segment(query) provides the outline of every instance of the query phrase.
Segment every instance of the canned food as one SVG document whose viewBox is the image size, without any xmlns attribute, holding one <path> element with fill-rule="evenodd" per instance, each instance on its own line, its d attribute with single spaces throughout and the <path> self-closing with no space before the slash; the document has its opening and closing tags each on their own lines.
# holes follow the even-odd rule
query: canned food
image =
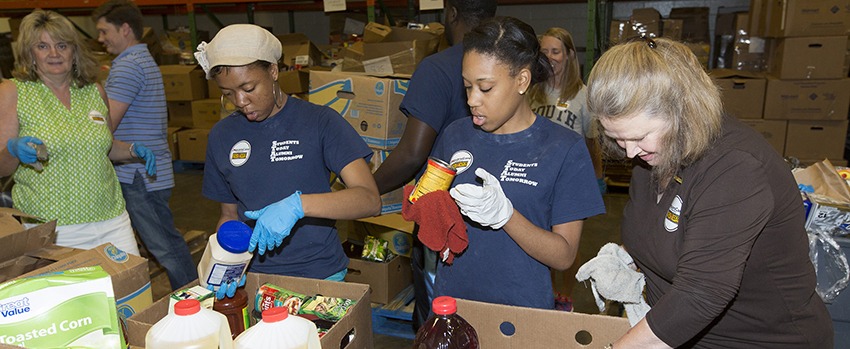
<svg viewBox="0 0 850 349">
<path fill-rule="evenodd" d="M 428 157 L 427 166 L 425 171 L 416 184 L 413 191 L 408 199 L 411 203 L 415 203 L 418 198 L 425 194 L 439 190 L 448 190 L 457 172 L 449 164 L 442 160 L 432 157 Z"/>
</svg>

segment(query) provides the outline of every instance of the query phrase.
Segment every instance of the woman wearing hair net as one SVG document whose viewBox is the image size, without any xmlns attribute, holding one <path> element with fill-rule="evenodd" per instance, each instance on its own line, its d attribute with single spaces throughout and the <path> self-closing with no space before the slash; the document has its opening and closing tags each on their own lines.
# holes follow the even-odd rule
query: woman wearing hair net
<svg viewBox="0 0 850 349">
<path fill-rule="evenodd" d="M 248 271 L 253 272 L 343 281 L 348 263 L 334 226 L 336 219 L 355 219 L 380 214 L 381 203 L 377 188 L 367 163 L 373 153 L 351 126 L 333 109 L 286 96 L 279 88 L 277 63 L 281 56 L 281 45 L 277 38 L 265 29 L 256 25 L 238 24 L 225 27 L 208 43 L 201 43 L 195 55 L 209 79 L 214 79 L 224 96 L 238 109 L 213 127 L 209 134 L 202 194 L 206 197 L 221 203 L 221 214 L 218 225 L 230 220 L 256 220 L 249 248 L 255 254 Z M 343 191 L 330 192 L 331 173 L 338 174 L 348 187 Z M 226 287 L 229 297 L 237 286 L 232 283 Z"/>
</svg>

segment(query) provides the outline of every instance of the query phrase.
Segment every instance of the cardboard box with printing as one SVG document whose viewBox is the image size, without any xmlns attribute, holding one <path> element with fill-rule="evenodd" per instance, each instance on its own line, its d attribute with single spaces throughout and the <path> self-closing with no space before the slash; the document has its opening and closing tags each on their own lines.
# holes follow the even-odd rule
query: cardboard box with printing
<svg viewBox="0 0 850 349">
<path fill-rule="evenodd" d="M 850 8 L 846 0 L 778 0 L 774 1 L 758 0 L 762 5 L 762 11 L 758 15 L 765 28 L 765 37 L 797 37 L 850 35 Z"/>
<path fill-rule="evenodd" d="M 820 80 L 778 80 L 768 76 L 764 107 L 764 119 L 829 120 L 846 120 L 850 106 L 850 79 Z"/>
<path fill-rule="evenodd" d="M 245 288 L 248 293 L 248 313 L 254 311 L 254 301 L 258 288 L 267 282 L 282 288 L 309 296 L 318 295 L 356 300 L 356 302 L 347 312 L 320 340 L 323 348 L 343 348 L 343 343 L 347 343 L 346 348 L 373 348 L 372 337 L 371 305 L 369 291 L 369 286 L 360 284 L 336 282 L 321 280 L 275 275 L 248 273 Z M 170 296 L 169 295 L 155 302 L 148 308 L 127 320 L 128 336 L 128 341 L 131 346 L 145 347 L 145 336 L 150 327 L 166 315 Z M 196 281 L 189 286 L 198 285 Z M 344 338 L 350 336 L 350 341 Z"/>
<path fill-rule="evenodd" d="M 330 107 L 342 115 L 357 131 L 369 146 L 376 149 L 389 150 L 397 145 L 404 131 L 407 118 L 399 109 L 399 105 L 407 90 L 409 80 L 384 77 L 377 77 L 360 74 L 316 71 L 310 71 L 310 88 L 309 99 L 311 103 Z"/>
<path fill-rule="evenodd" d="M 757 119 L 762 118 L 766 86 L 766 80 L 749 72 L 729 69 L 715 69 L 710 72 L 715 79 L 717 85 L 721 91 L 721 97 L 726 111 L 730 114 L 740 119 Z"/>
<path fill-rule="evenodd" d="M 770 40 L 769 50 L 768 73 L 781 79 L 837 79 L 843 77 L 845 59 L 846 55 L 847 41 L 847 36 L 832 36 L 830 37 L 802 37 L 774 39 Z"/>
<path fill-rule="evenodd" d="M 789 120 L 785 147 L 784 156 L 802 159 L 839 159 L 843 158 L 847 132 L 848 120 Z"/>
<path fill-rule="evenodd" d="M 222 118 L 220 117 L 221 111 L 221 99 L 204 99 L 202 100 L 196 100 L 191 102 L 192 127 L 197 128 L 210 129 Z"/>
<path fill-rule="evenodd" d="M 130 316 L 151 304 L 150 281 L 146 259 L 120 251 L 111 244 L 105 244 L 89 250 L 79 249 L 54 245 L 56 221 L 41 224 L 25 230 L 18 219 L 25 218 L 36 218 L 11 208 L 0 208 L 0 243 L 7 248 L 0 250 L 0 283 L 13 279 L 78 268 L 99 265 L 112 277 L 119 315 L 125 318 Z"/>
<path fill-rule="evenodd" d="M 203 70 L 198 65 L 164 65 L 160 67 L 164 84 L 165 98 L 168 101 L 189 101 L 207 98 L 208 87 Z"/>
<path fill-rule="evenodd" d="M 180 160 L 201 162 L 205 161 L 205 152 L 207 145 L 209 133 L 210 129 L 188 129 L 177 132 L 178 142 L 178 149 L 180 156 Z"/>
<path fill-rule="evenodd" d="M 575 349 L 601 347 L 614 342 L 624 335 L 630 328 L 628 319 L 614 316 L 585 314 L 569 312 L 518 307 L 457 299 L 457 313 L 474 327 L 478 335 L 480 347 L 490 349 L 533 348 L 556 348 Z"/>
<path fill-rule="evenodd" d="M 741 119 L 741 121 L 748 125 L 763 136 L 780 155 L 784 154 L 786 136 L 788 121 L 784 120 L 747 119 Z"/>
</svg>

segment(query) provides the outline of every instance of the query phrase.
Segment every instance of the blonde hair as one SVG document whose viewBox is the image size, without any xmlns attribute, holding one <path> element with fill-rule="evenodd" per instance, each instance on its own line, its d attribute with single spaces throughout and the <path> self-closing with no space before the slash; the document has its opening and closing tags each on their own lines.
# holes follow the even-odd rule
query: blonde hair
<svg viewBox="0 0 850 349">
<path fill-rule="evenodd" d="M 54 41 L 61 42 L 66 42 L 74 48 L 74 67 L 71 72 L 73 79 L 76 83 L 77 88 L 82 88 L 97 81 L 97 64 L 89 48 L 85 45 L 71 22 L 66 18 L 56 12 L 37 9 L 24 17 L 20 25 L 15 56 L 15 68 L 12 73 L 14 78 L 24 81 L 38 81 L 39 77 L 37 73 L 32 52 L 33 46 L 40 41 L 43 32 L 47 32 Z"/>
<path fill-rule="evenodd" d="M 543 34 L 538 36 L 538 40 L 541 44 L 544 37 L 549 36 L 558 39 L 562 44 L 564 48 L 563 52 L 568 60 L 563 72 L 561 79 L 561 83 L 562 89 L 559 97 L 561 101 L 568 101 L 574 98 L 577 93 L 583 88 L 583 84 L 580 73 L 580 68 L 573 39 L 567 30 L 560 28 L 554 27 L 549 29 Z M 540 83 L 533 86 L 529 94 L 530 100 L 542 103 L 546 103 L 545 83 Z M 559 78 L 553 74 L 550 78 L 553 79 Z M 570 52 L 574 53 L 571 58 Z"/>
<path fill-rule="evenodd" d="M 705 72 L 693 53 L 686 46 L 667 39 L 662 38 L 651 40 L 637 40 L 614 46 L 604 54 L 595 65 L 588 80 L 587 105 L 590 112 L 596 119 L 613 119 L 643 114 L 653 118 L 662 118 L 667 126 L 662 136 L 660 146 L 664 149 L 656 154 L 658 161 L 652 169 L 652 175 L 660 190 L 664 190 L 679 169 L 692 163 L 700 158 L 720 135 L 723 108 L 718 89 L 711 78 Z M 625 159 L 625 151 L 610 137 L 601 137 L 604 149 Z"/>
</svg>

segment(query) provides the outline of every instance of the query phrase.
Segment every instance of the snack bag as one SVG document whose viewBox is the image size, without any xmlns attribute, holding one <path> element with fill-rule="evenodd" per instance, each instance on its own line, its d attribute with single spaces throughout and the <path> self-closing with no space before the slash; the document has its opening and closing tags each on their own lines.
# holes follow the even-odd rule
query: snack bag
<svg viewBox="0 0 850 349">
<path fill-rule="evenodd" d="M 307 300 L 301 308 L 300 314 L 311 314 L 323 319 L 335 322 L 340 320 L 345 315 L 349 308 L 355 304 L 357 300 L 352 300 L 343 298 L 327 297 L 318 295 Z"/>
<path fill-rule="evenodd" d="M 258 289 L 255 299 L 255 309 L 261 313 L 263 311 L 273 307 L 286 307 L 290 315 L 297 315 L 307 296 L 302 294 L 287 290 L 283 288 L 267 283 Z"/>
</svg>

